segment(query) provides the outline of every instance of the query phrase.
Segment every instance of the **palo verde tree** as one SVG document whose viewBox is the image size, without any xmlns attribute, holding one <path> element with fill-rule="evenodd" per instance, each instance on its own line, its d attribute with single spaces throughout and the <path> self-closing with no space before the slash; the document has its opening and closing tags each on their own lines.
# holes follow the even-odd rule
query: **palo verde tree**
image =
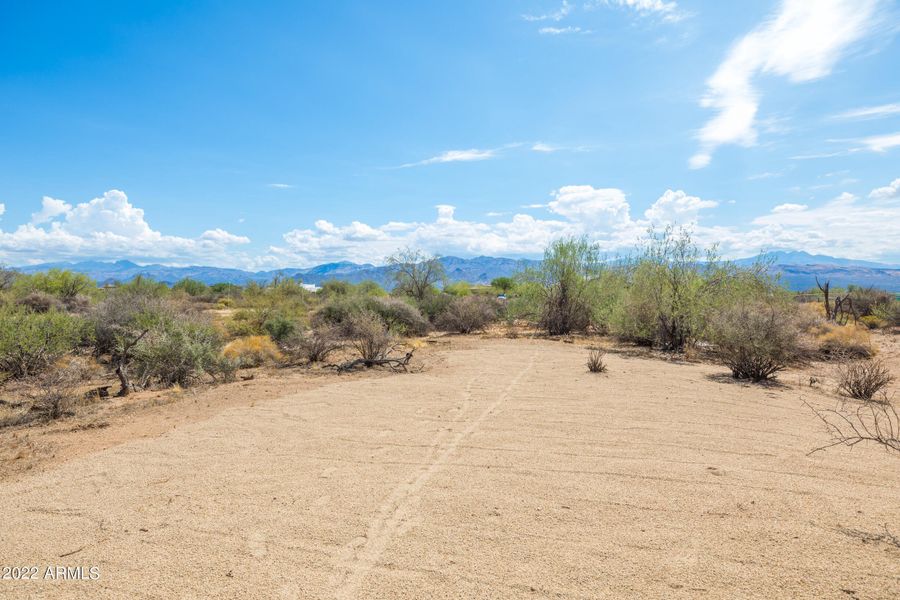
<svg viewBox="0 0 900 600">
<path fill-rule="evenodd" d="M 562 335 L 585 329 L 591 324 L 594 300 L 597 294 L 600 278 L 603 270 L 599 249 L 583 236 L 559 239 L 551 244 L 545 251 L 543 260 L 539 267 L 525 270 L 519 276 L 521 283 L 519 290 L 526 306 L 530 307 L 540 326 L 551 335 Z"/>
<path fill-rule="evenodd" d="M 395 283 L 395 292 L 412 298 L 418 303 L 424 302 L 430 295 L 434 293 L 436 284 L 444 280 L 445 274 L 443 266 L 438 257 L 426 254 L 420 251 L 407 248 L 399 251 L 387 259 L 389 271 Z"/>
</svg>

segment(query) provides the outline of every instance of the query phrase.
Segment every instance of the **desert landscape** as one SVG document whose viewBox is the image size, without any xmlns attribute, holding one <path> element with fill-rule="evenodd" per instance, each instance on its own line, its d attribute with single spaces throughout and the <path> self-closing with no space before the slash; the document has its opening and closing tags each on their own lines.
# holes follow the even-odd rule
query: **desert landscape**
<svg viewBox="0 0 900 600">
<path fill-rule="evenodd" d="M 899 458 L 871 445 L 809 452 L 829 442 L 829 435 L 808 405 L 822 410 L 840 405 L 825 380 L 811 386 L 807 369 L 786 373 L 778 385 L 759 386 L 735 381 L 721 367 L 610 348 L 607 373 L 596 375 L 584 369 L 585 339 L 437 336 L 422 351 L 418 373 L 294 376 L 227 384 L 123 412 L 109 407 L 46 432 L 24 434 L 52 448 L 25 472 L 6 474 L 0 504 L 12 518 L 0 534 L 1 553 L 9 563 L 99 566 L 99 581 L 3 581 L 4 594 L 25 598 L 207 597 L 282 598 L 697 597 L 891 598 L 900 593 Z M 895 369 L 900 359 L 896 337 L 879 340 Z"/>
<path fill-rule="evenodd" d="M 704 599 L 899 600 L 900 586 L 900 0 L 698 0 L 208 1 L 82 2 L 0 2 L 0 600 L 132 600 Z"/>
</svg>

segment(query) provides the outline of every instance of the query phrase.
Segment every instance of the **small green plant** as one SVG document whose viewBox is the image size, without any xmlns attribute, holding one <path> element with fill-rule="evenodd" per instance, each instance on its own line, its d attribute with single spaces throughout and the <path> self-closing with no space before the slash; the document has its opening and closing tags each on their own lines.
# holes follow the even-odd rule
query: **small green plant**
<svg viewBox="0 0 900 600">
<path fill-rule="evenodd" d="M 43 313 L 39 313 L 18 309 L 0 309 L 0 370 L 13 378 L 23 378 L 41 373 L 66 354 L 74 350 L 83 340 L 85 336 L 84 321 L 77 317 L 54 310 Z"/>
</svg>

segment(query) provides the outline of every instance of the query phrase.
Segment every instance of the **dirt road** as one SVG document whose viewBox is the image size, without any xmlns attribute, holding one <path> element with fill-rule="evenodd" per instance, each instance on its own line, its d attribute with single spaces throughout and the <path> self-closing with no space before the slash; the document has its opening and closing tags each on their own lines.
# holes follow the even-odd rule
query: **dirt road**
<svg viewBox="0 0 900 600">
<path fill-rule="evenodd" d="M 340 379 L 318 388 L 224 412 L 151 439 L 129 442 L 5 483 L 1 489 L 0 564 L 10 566 L 63 566 L 99 567 L 98 580 L 0 580 L 3 598 L 680 598 L 895 598 L 900 596 L 900 549 L 884 539 L 884 526 L 900 537 L 900 460 L 874 448 L 835 449 L 807 457 L 808 450 L 828 440 L 819 423 L 800 400 L 801 388 L 744 386 L 716 376 L 722 368 L 611 355 L 608 375 L 587 374 L 584 349 L 561 342 L 518 340 L 461 341 L 427 372 L 373 379 Z M 803 397 L 824 406 L 835 401 L 805 388 Z"/>
</svg>

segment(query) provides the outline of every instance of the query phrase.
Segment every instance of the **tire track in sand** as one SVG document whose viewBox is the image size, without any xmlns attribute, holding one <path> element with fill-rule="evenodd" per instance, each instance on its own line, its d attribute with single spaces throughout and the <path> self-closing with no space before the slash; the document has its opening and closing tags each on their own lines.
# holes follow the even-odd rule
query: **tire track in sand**
<svg viewBox="0 0 900 600">
<path fill-rule="evenodd" d="M 374 568 L 391 541 L 403 528 L 422 488 L 448 461 L 463 441 L 478 429 L 481 424 L 503 403 L 507 400 L 512 390 L 526 373 L 532 369 L 537 355 L 536 350 L 530 357 L 527 365 L 517 373 L 503 389 L 494 401 L 480 413 L 461 431 L 444 444 L 444 429 L 437 435 L 433 448 L 429 453 L 429 461 L 418 470 L 414 476 L 398 485 L 369 522 L 365 536 L 356 538 L 346 545 L 336 556 L 339 564 L 339 572 L 332 579 L 336 597 L 340 600 L 351 600 L 356 598 L 362 580 Z M 472 388 L 478 374 L 467 383 L 463 398 L 468 405 L 472 399 Z"/>
</svg>

